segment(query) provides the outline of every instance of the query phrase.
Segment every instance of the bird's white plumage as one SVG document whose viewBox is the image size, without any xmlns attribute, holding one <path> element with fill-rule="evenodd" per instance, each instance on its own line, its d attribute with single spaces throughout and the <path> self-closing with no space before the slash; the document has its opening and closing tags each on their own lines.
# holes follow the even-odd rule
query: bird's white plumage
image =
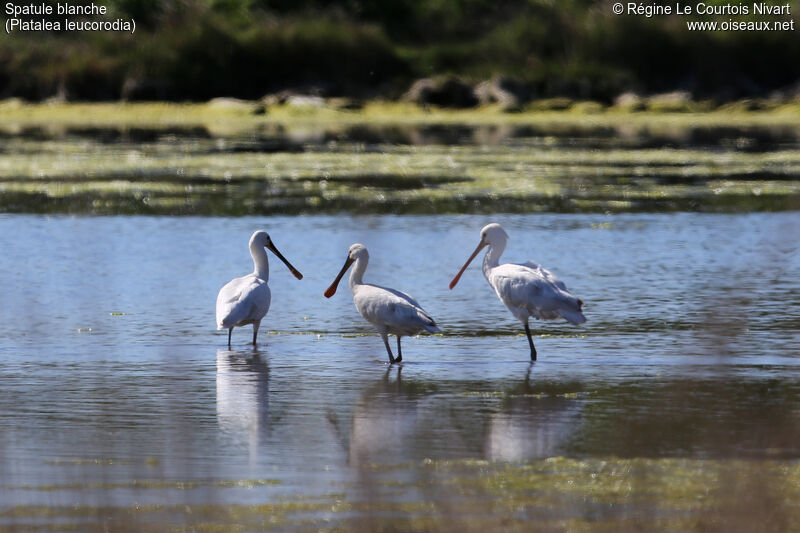
<svg viewBox="0 0 800 533">
<path fill-rule="evenodd" d="M 482 269 L 485 277 L 499 298 L 524 326 L 531 350 L 531 360 L 536 360 L 536 352 L 528 324 L 530 316 L 539 319 L 554 319 L 563 318 L 573 324 L 580 324 L 587 321 L 581 310 L 583 302 L 574 296 L 567 290 L 566 285 L 550 272 L 534 262 L 499 264 L 499 259 L 506 247 L 508 236 L 499 224 L 493 223 L 484 227 L 481 231 L 481 239 L 476 249 L 450 283 L 450 289 L 454 288 L 469 264 L 484 247 L 488 247 L 484 257 Z"/>
<path fill-rule="evenodd" d="M 231 280 L 219 292 L 216 304 L 216 316 L 218 329 L 227 329 L 254 323 L 262 320 L 269 310 L 271 299 L 271 293 L 267 281 L 254 274 L 250 274 Z"/>
<path fill-rule="evenodd" d="M 374 285 L 361 283 L 351 287 L 354 297 L 354 305 L 363 318 L 375 326 L 380 331 L 399 336 L 410 336 L 418 334 L 423 330 L 433 333 L 439 332 L 434 320 L 424 311 L 414 299 L 402 292 Z"/>
<path fill-rule="evenodd" d="M 526 325 L 530 317 L 538 319 L 554 319 L 563 318 L 575 325 L 587 321 L 581 311 L 582 302 L 568 291 L 564 283 L 549 271 L 532 261 L 520 264 L 508 263 L 499 265 L 499 259 L 506 246 L 508 236 L 499 224 L 489 224 L 481 231 L 482 241 L 489 247 L 483 260 L 483 273 L 500 300 L 505 304 L 515 317 Z"/>
<path fill-rule="evenodd" d="M 230 333 L 234 327 L 252 324 L 254 333 L 253 338 L 253 344 L 255 344 L 260 323 L 269 310 L 271 299 L 271 292 L 268 285 L 269 275 L 269 265 L 265 247 L 269 249 L 286 264 L 295 277 L 302 280 L 302 275 L 278 252 L 267 233 L 259 230 L 253 233 L 249 242 L 250 253 L 254 264 L 254 269 L 253 273 L 232 280 L 223 286 L 219 291 L 216 303 L 216 320 L 218 329 L 228 329 L 230 345 Z"/>
<path fill-rule="evenodd" d="M 339 281 L 348 268 L 353 265 L 349 280 L 349 286 L 353 296 L 355 307 L 365 320 L 375 326 L 384 341 L 391 362 L 395 361 L 387 340 L 389 333 L 398 337 L 398 361 L 401 361 L 400 337 L 416 335 L 422 331 L 436 333 L 440 331 L 432 317 L 408 294 L 389 288 L 364 283 L 363 278 L 369 259 L 367 248 L 357 242 L 349 248 L 347 261 L 335 280 L 325 293 L 327 298 L 334 294 Z"/>
<path fill-rule="evenodd" d="M 485 269 L 485 276 L 499 298 L 509 309 L 515 317 L 523 323 L 527 323 L 529 317 L 540 319 L 557 319 L 562 317 L 574 324 L 584 323 L 585 319 L 580 310 L 579 300 L 570 294 L 563 283 L 550 272 L 538 265 L 533 267 L 528 264 L 514 264 L 508 263 Z"/>
<path fill-rule="evenodd" d="M 255 231 L 249 240 L 249 247 L 254 266 L 253 273 L 232 280 L 223 286 L 219 291 L 216 304 L 216 319 L 218 329 L 228 329 L 253 323 L 256 332 L 261 321 L 269 309 L 271 298 L 271 293 L 268 286 L 269 274 L 269 266 L 265 247 L 270 241 L 268 234 L 263 231 Z"/>
</svg>

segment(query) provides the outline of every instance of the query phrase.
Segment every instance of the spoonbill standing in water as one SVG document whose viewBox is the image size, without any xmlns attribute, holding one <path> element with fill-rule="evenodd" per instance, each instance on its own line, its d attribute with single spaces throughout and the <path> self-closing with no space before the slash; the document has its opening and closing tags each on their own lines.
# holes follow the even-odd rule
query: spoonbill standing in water
<svg viewBox="0 0 800 533">
<path fill-rule="evenodd" d="M 234 327 L 253 324 L 253 345 L 256 344 L 258 330 L 262 319 L 268 312 L 271 300 L 271 293 L 268 285 L 269 275 L 269 268 L 268 259 L 265 248 L 273 252 L 288 268 L 297 279 L 303 279 L 302 274 L 289 263 L 276 248 L 266 232 L 260 230 L 253 233 L 249 242 L 249 247 L 254 265 L 254 272 L 245 276 L 233 279 L 220 289 L 216 303 L 216 318 L 218 329 L 228 329 L 228 347 L 230 348 L 232 331 Z"/>
<path fill-rule="evenodd" d="M 393 289 L 363 283 L 363 276 L 369 262 L 369 253 L 364 245 L 356 243 L 349 248 L 348 255 L 343 267 L 333 282 L 323 294 L 328 298 L 334 295 L 341 279 L 350 266 L 355 264 L 349 278 L 349 287 L 353 294 L 355 307 L 364 319 L 376 327 L 386 347 L 390 363 L 402 362 L 401 337 L 415 335 L 424 330 L 434 334 L 440 331 L 432 317 L 421 308 L 417 301 L 407 294 Z M 388 340 L 389 333 L 397 336 L 397 358 L 393 356 Z"/>
<path fill-rule="evenodd" d="M 557 319 L 562 317 L 572 324 L 582 324 L 587 320 L 582 312 L 583 302 L 571 294 L 563 283 L 550 272 L 539 265 L 530 261 L 522 264 L 499 264 L 499 259 L 506 247 L 508 236 L 504 229 L 497 223 L 490 223 L 481 230 L 479 244 L 463 266 L 450 283 L 449 288 L 453 289 L 469 264 L 484 247 L 488 246 L 482 267 L 484 275 L 500 299 L 523 325 L 529 342 L 531 360 L 535 361 L 537 355 L 528 322 L 530 317 L 541 319 Z"/>
</svg>

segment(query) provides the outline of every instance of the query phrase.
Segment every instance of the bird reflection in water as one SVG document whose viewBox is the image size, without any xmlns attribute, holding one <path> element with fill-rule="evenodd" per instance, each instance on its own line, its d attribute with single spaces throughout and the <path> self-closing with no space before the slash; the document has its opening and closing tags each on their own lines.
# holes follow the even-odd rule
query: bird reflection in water
<svg viewBox="0 0 800 533">
<path fill-rule="evenodd" d="M 398 462 L 409 458 L 402 455 L 414 446 L 407 445 L 420 437 L 418 409 L 418 401 L 414 394 L 404 390 L 402 378 L 402 366 L 388 368 L 381 381 L 375 386 L 367 390 L 355 404 L 353 412 L 349 443 L 349 464 L 357 468 L 376 461 L 383 462 Z"/>
<path fill-rule="evenodd" d="M 491 414 L 485 441 L 485 459 L 490 460 L 513 461 L 532 460 L 562 455 L 565 451 L 571 436 L 579 429 L 583 401 L 571 392 L 543 390 L 542 386 L 536 387 L 531 383 L 531 372 L 534 367 L 533 362 L 529 367 L 522 383 L 504 394 L 500 410 Z"/>
<path fill-rule="evenodd" d="M 216 397 L 217 401 L 217 419 L 221 432 L 236 445 L 247 449 L 251 464 L 257 461 L 259 450 L 269 437 L 269 367 L 257 349 L 242 351 L 221 350 L 217 351 Z"/>
<path fill-rule="evenodd" d="M 475 394 L 476 387 L 483 388 L 488 385 L 474 382 L 452 382 L 442 385 L 402 377 L 402 368 L 390 368 L 378 383 L 364 392 L 354 405 L 347 447 L 350 466 L 359 468 L 376 463 L 417 463 L 425 459 L 482 459 L 506 461 L 535 460 L 565 453 L 570 439 L 579 430 L 583 400 L 567 389 L 552 390 L 547 384 L 531 383 L 531 364 L 522 382 L 489 395 Z"/>
</svg>

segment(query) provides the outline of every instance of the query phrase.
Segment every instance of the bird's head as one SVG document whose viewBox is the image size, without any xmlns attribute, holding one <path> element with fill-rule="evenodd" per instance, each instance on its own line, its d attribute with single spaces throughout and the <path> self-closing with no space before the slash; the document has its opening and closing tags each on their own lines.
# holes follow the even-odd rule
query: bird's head
<svg viewBox="0 0 800 533">
<path fill-rule="evenodd" d="M 369 255 L 366 247 L 362 244 L 358 243 L 353 243 L 350 247 L 348 251 L 348 259 L 355 261 L 360 258 L 364 258 L 368 259 Z"/>
<path fill-rule="evenodd" d="M 250 240 L 250 244 L 260 247 L 269 247 L 272 243 L 271 239 L 268 233 L 262 230 L 258 230 L 253 233 Z"/>
<path fill-rule="evenodd" d="M 482 228 L 481 233 L 480 231 L 481 242 L 488 245 L 494 245 L 505 244 L 508 240 L 508 235 L 499 223 L 490 223 Z"/>
<path fill-rule="evenodd" d="M 262 247 L 267 249 L 274 253 L 287 267 L 294 276 L 298 279 L 302 279 L 303 275 L 277 250 L 268 233 L 262 230 L 258 230 L 251 235 L 250 244 L 251 250 L 255 247 L 261 248 Z"/>
<path fill-rule="evenodd" d="M 508 239 L 508 236 L 502 226 L 496 223 L 490 223 L 482 228 L 480 235 L 480 240 L 477 246 L 465 263 L 449 284 L 449 288 L 452 289 L 456 286 L 462 275 L 468 266 L 481 250 L 487 246 L 492 246 L 500 250 L 504 249 Z"/>
<path fill-rule="evenodd" d="M 325 298 L 329 298 L 333 296 L 337 290 L 338 284 L 345 273 L 353 263 L 360 259 L 363 260 L 369 260 L 369 255 L 367 249 L 363 244 L 355 243 L 348 248 L 348 254 L 345 263 L 332 284 L 328 287 L 324 293 Z"/>
</svg>

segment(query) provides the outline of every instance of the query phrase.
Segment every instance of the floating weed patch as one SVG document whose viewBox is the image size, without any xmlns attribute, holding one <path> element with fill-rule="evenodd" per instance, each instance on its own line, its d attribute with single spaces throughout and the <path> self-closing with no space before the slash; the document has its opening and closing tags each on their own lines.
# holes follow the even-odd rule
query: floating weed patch
<svg viewBox="0 0 800 533">
<path fill-rule="evenodd" d="M 498 398 L 502 399 L 519 398 L 525 398 L 542 399 L 551 398 L 578 399 L 586 396 L 588 394 L 584 392 L 558 393 L 517 393 L 506 391 L 467 391 L 459 393 L 460 396 L 487 398 Z"/>
<path fill-rule="evenodd" d="M 98 110 L 108 114 L 109 125 L 87 127 L 66 119 L 62 130 L 29 132 L 47 115 L 60 116 L 58 108 L 44 112 L 33 106 L 20 116 L 24 127 L 9 130 L 0 154 L 0 212 L 180 215 L 237 215 L 323 213 L 436 213 L 690 211 L 728 212 L 800 208 L 800 128 L 780 122 L 774 113 L 731 116 L 712 113 L 677 117 L 658 115 L 617 116 L 606 112 L 600 123 L 567 113 L 505 115 L 440 113 L 430 117 L 395 117 L 411 129 L 406 132 L 395 122 L 373 121 L 374 115 L 346 114 L 345 121 L 360 117 L 364 122 L 335 124 L 324 120 L 303 126 L 261 122 L 237 115 L 230 120 L 242 127 L 216 132 L 202 122 L 210 116 L 198 108 L 195 127 L 185 124 L 183 115 L 171 126 L 160 119 L 138 130 L 124 125 L 137 107 L 99 105 Z M 445 133 L 453 130 L 472 139 L 467 145 L 455 143 Z M 753 141 L 741 146 L 724 140 L 744 137 Z M 82 107 L 68 106 L 62 110 L 68 116 Z M 194 107 L 176 106 L 176 111 L 193 113 Z M 308 132 L 305 137 L 291 130 L 302 126 Z M 324 143 L 343 134 L 344 140 Z M 465 122 L 450 122 L 460 115 Z"/>
<path fill-rule="evenodd" d="M 515 463 L 470 459 L 426 459 L 418 463 L 363 466 L 353 491 L 315 496 L 297 496 L 286 500 L 250 505 L 217 504 L 110 506 L 12 506 L 0 510 L 0 526 L 18 532 L 17 523 L 36 530 L 77 529 L 84 531 L 258 531 L 282 530 L 347 531 L 546 531 L 660 531 L 795 530 L 800 523 L 800 466 L 794 461 L 760 461 L 657 458 L 599 458 L 587 459 L 556 457 L 534 461 Z"/>
<path fill-rule="evenodd" d="M 592 229 L 599 230 L 606 229 L 610 229 L 613 227 L 612 223 L 608 222 L 604 222 L 606 223 L 593 223 L 591 226 Z"/>
<path fill-rule="evenodd" d="M 506 393 L 502 391 L 465 391 L 458 394 L 461 396 L 469 396 L 473 397 L 475 396 L 483 398 L 501 398 L 506 397 Z"/>
</svg>

